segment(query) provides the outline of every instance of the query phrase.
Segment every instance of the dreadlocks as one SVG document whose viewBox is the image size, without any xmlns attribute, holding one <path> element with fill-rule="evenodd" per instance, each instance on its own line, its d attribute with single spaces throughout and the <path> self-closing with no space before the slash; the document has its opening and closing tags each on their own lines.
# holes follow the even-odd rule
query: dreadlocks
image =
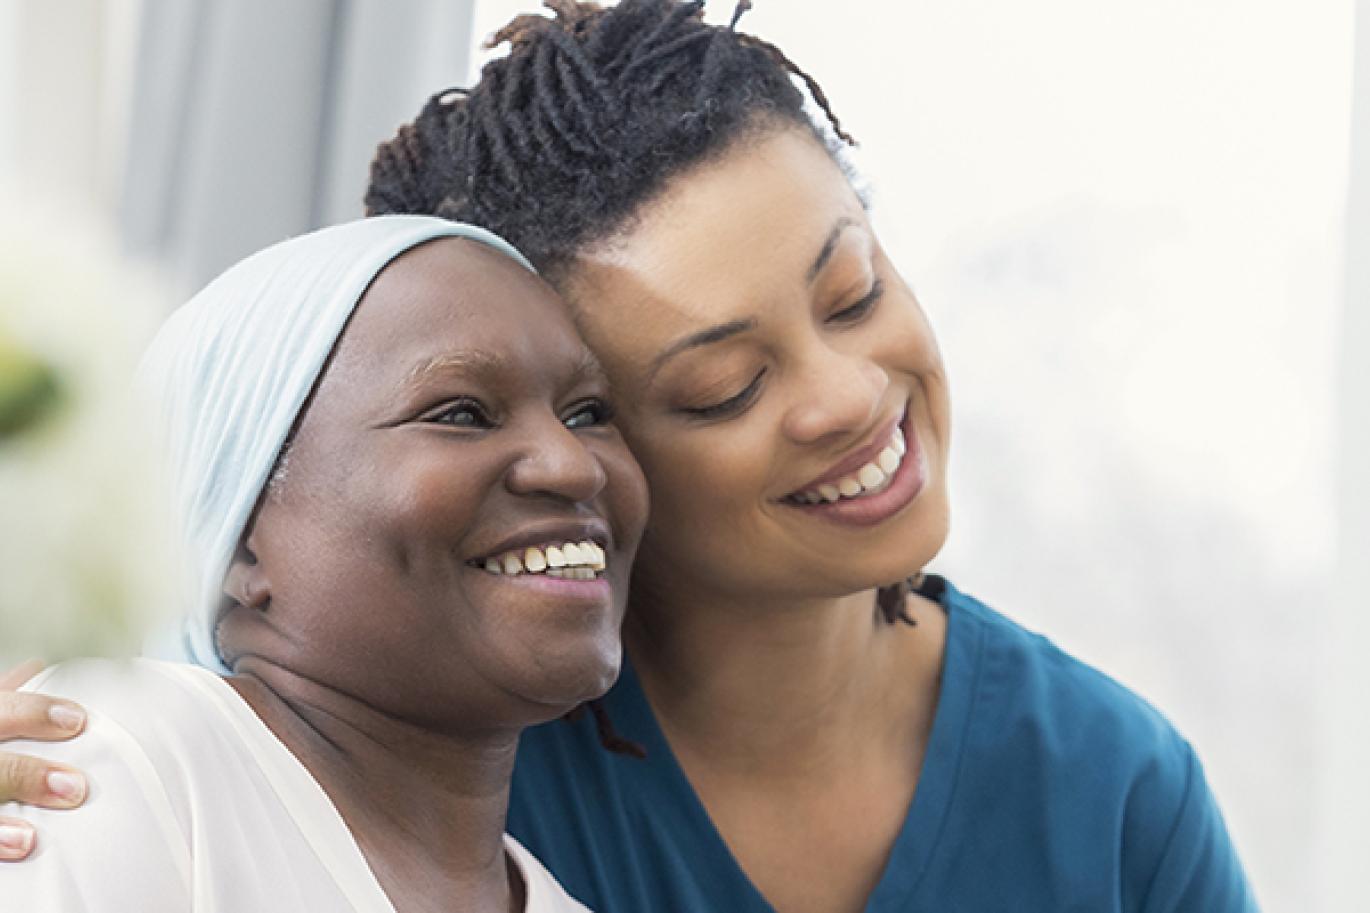
<svg viewBox="0 0 1370 913">
<path fill-rule="evenodd" d="M 575 0 L 544 0 L 555 16 L 520 14 L 492 36 L 488 46 L 510 45 L 508 56 L 488 62 L 473 89 L 440 92 L 428 101 L 417 118 L 377 151 L 365 200 L 369 214 L 427 213 L 483 225 L 508 239 L 551 279 L 587 245 L 614 235 L 676 175 L 719 155 L 739 141 L 784 124 L 811 130 L 821 142 L 828 143 L 804 110 L 804 98 L 790 78 L 802 80 L 838 138 L 851 144 L 818 83 L 771 44 L 732 28 L 752 3 L 738 2 L 729 28 L 704 23 L 702 0 L 626 0 L 611 8 Z"/>
</svg>

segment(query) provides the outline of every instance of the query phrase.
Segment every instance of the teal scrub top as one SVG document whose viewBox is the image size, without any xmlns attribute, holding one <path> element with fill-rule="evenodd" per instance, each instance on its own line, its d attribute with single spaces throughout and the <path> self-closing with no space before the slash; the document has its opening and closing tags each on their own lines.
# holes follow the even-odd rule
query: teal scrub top
<svg viewBox="0 0 1370 913">
<path fill-rule="evenodd" d="M 881 878 L 866 906 L 867 913 L 1029 911 L 1100 913 L 1245 913 L 1258 909 L 1194 750 L 1155 709 L 1122 686 L 938 578 L 929 576 L 921 592 L 944 607 L 948 624 L 939 702 L 917 790 Z M 515 767 L 508 828 L 545 864 L 570 893 L 599 913 L 770 913 L 773 909 L 742 872 L 671 753 L 630 663 L 603 702 L 617 732 L 647 749 L 643 760 L 602 749 L 592 718 L 548 723 L 525 732 Z"/>
</svg>

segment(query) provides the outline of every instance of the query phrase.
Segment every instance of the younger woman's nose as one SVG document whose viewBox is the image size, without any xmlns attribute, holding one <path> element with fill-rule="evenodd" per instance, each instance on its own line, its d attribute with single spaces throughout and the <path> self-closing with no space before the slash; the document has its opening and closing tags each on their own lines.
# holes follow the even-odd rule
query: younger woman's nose
<svg viewBox="0 0 1370 913">
<path fill-rule="evenodd" d="M 850 355 L 826 349 L 805 367 L 785 418 L 784 430 L 790 439 L 802 444 L 813 443 L 834 435 L 858 435 L 869 430 L 880 418 L 880 410 L 887 398 L 890 377 L 881 366 L 864 355 Z"/>
</svg>

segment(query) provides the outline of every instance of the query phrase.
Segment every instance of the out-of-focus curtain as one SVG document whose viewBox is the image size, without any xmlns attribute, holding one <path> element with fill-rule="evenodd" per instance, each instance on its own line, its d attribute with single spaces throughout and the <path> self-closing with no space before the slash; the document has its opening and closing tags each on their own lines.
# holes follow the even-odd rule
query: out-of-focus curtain
<svg viewBox="0 0 1370 913">
<path fill-rule="evenodd" d="M 1322 691 L 1322 714 L 1325 736 L 1320 755 L 1325 768 L 1321 792 L 1321 911 L 1365 909 L 1370 900 L 1365 868 L 1370 856 L 1370 681 L 1370 0 L 1357 0 L 1355 76 L 1351 122 L 1351 160 L 1348 184 L 1343 298 L 1338 375 L 1339 421 L 1337 498 L 1338 524 L 1338 569 L 1329 625 L 1328 654 Z"/>
<path fill-rule="evenodd" d="M 465 81 L 469 58 L 472 3 L 435 0 L 142 0 L 119 209 L 122 232 L 132 251 L 165 264 L 181 289 L 195 289 L 236 259 L 277 239 L 360 214 L 369 162 L 377 144 L 417 113 L 429 93 Z"/>
</svg>

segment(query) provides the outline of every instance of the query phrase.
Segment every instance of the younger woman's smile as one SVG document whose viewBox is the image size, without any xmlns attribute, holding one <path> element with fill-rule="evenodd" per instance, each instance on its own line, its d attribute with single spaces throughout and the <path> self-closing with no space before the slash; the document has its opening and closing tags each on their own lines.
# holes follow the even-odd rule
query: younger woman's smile
<svg viewBox="0 0 1370 913">
<path fill-rule="evenodd" d="M 916 429 L 909 424 L 907 408 L 886 432 L 881 433 L 874 444 L 859 448 L 822 476 L 782 499 L 783 503 L 809 515 L 833 522 L 862 526 L 875 525 L 893 517 L 910 504 L 922 491 L 927 479 L 925 457 Z"/>
</svg>

